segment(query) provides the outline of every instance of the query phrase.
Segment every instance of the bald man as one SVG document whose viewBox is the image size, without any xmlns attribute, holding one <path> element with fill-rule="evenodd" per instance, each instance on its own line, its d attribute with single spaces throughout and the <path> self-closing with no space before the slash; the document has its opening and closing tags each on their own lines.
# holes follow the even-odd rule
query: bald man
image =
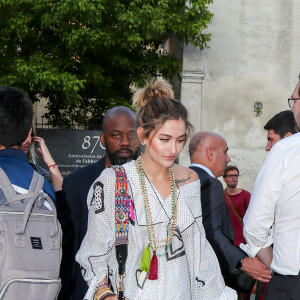
<svg viewBox="0 0 300 300">
<path fill-rule="evenodd" d="M 223 175 L 228 162 L 230 162 L 230 158 L 227 153 L 228 149 L 226 140 L 220 135 L 214 132 L 200 131 L 194 135 L 190 143 L 189 151 L 191 162 L 191 168 L 198 174 L 201 184 L 201 199 L 203 219 L 203 223 L 206 233 L 207 238 L 214 250 L 218 258 L 223 276 L 226 284 L 239 292 L 248 292 L 242 289 L 241 281 L 248 281 L 250 288 L 254 282 L 248 275 L 255 279 L 268 282 L 271 277 L 271 271 L 257 258 L 250 258 L 239 248 L 234 246 L 234 234 L 233 227 L 230 215 L 224 199 L 224 193 L 222 183 L 216 178 Z"/>
<path fill-rule="evenodd" d="M 105 168 L 114 165 L 120 165 L 132 160 L 134 156 L 134 145 L 136 140 L 135 115 L 129 108 L 120 106 L 108 110 L 103 120 L 102 127 L 102 131 L 100 135 L 101 144 L 106 147 L 106 155 L 97 162 L 87 166 L 65 177 L 63 183 L 63 195 L 69 207 L 70 215 L 73 225 L 75 233 L 75 237 L 74 241 L 69 241 L 74 243 L 76 253 L 79 249 L 82 241 L 86 233 L 88 220 L 87 194 L 92 184 Z M 74 257 L 75 278 L 72 278 L 72 291 L 63 284 L 59 299 L 82 300 L 84 297 L 88 287 L 81 274 L 80 267 L 75 261 Z"/>
</svg>

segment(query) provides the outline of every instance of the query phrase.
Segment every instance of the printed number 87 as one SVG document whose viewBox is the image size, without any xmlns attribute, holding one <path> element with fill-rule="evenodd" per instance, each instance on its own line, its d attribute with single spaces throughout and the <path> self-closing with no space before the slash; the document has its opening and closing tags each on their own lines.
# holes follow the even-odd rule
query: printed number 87
<svg viewBox="0 0 300 300">
<path fill-rule="evenodd" d="M 96 148 L 97 144 L 99 143 L 101 148 L 104 149 L 106 148 L 104 147 L 103 147 L 100 141 L 100 140 L 99 136 L 93 136 L 92 138 L 89 136 L 85 136 L 84 139 L 84 141 L 82 145 L 82 149 L 87 150 L 85 149 L 89 149 L 92 146 L 92 149 L 90 153 L 93 153 L 95 148 Z M 91 139 L 94 140 L 92 145 L 92 143 L 91 143 Z"/>
</svg>

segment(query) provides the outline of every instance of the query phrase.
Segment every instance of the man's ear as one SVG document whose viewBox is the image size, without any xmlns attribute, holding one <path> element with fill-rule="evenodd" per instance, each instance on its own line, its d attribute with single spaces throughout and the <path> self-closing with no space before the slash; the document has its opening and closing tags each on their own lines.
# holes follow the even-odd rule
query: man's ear
<svg viewBox="0 0 300 300">
<path fill-rule="evenodd" d="M 31 136 L 32 132 L 32 129 L 30 129 L 29 133 L 26 139 L 22 144 L 25 144 Z"/>
<path fill-rule="evenodd" d="M 100 141 L 100 145 L 102 149 L 105 149 L 106 148 L 104 135 L 102 131 L 99 135 Z"/>
<path fill-rule="evenodd" d="M 285 134 L 284 138 L 291 136 L 292 134 L 293 133 L 289 132 Z"/>
<path fill-rule="evenodd" d="M 212 148 L 214 147 L 209 146 L 206 150 L 207 158 L 210 162 L 213 161 L 215 154 L 214 152 L 216 151 Z"/>
</svg>

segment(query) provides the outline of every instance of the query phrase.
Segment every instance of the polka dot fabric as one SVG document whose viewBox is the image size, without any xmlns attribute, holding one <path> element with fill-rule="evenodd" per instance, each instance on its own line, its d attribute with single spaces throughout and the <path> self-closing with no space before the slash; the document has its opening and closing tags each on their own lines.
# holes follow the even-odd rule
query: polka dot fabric
<svg viewBox="0 0 300 300">
<path fill-rule="evenodd" d="M 202 216 L 200 200 L 200 182 L 196 181 L 177 188 L 178 198 L 178 215 L 176 231 L 172 239 L 171 245 L 167 253 L 163 255 L 166 249 L 158 249 L 158 280 L 149 280 L 147 272 L 140 270 L 140 264 L 143 252 L 149 243 L 148 238 L 144 204 L 137 171 L 133 161 L 124 165 L 129 183 L 129 193 L 133 200 L 135 212 L 135 223 L 129 225 L 129 234 L 128 255 L 126 265 L 126 275 L 124 283 L 125 295 L 129 300 L 174 300 L 178 299 L 229 300 L 237 299 L 236 292 L 225 286 L 217 259 L 210 245 L 207 241 L 202 223 Z M 118 267 L 115 254 L 115 171 L 110 168 L 105 170 L 92 186 L 88 195 L 89 215 L 88 231 L 76 258 L 82 267 L 85 279 L 90 287 L 84 299 L 92 300 L 98 283 L 105 278 L 109 276 L 115 292 L 118 284 Z M 163 239 L 167 237 L 168 232 L 167 228 L 171 222 L 172 196 L 164 200 L 152 184 L 146 180 L 148 195 L 156 238 Z M 103 190 L 99 191 L 97 186 L 103 186 Z M 93 197 L 99 201 L 92 201 Z M 98 213 L 101 206 L 102 211 Z"/>
</svg>

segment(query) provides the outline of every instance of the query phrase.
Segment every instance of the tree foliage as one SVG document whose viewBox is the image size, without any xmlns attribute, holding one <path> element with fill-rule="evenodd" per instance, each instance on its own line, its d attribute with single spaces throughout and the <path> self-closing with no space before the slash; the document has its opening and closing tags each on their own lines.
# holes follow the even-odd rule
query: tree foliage
<svg viewBox="0 0 300 300">
<path fill-rule="evenodd" d="M 179 60 L 159 47 L 171 34 L 175 34 L 179 39 L 203 49 L 210 39 L 210 35 L 204 32 L 212 17 L 207 7 L 211 0 L 37 0 L 0 0 L 0 77 L 1 85 L 15 86 L 22 89 L 35 101 L 42 97 L 48 98 L 48 112 L 47 117 L 52 124 L 67 125 L 72 122 L 87 123 L 100 119 L 107 108 L 117 105 L 130 105 L 130 85 L 143 85 L 147 79 L 157 76 L 171 78 L 181 70 L 181 64 Z"/>
</svg>

